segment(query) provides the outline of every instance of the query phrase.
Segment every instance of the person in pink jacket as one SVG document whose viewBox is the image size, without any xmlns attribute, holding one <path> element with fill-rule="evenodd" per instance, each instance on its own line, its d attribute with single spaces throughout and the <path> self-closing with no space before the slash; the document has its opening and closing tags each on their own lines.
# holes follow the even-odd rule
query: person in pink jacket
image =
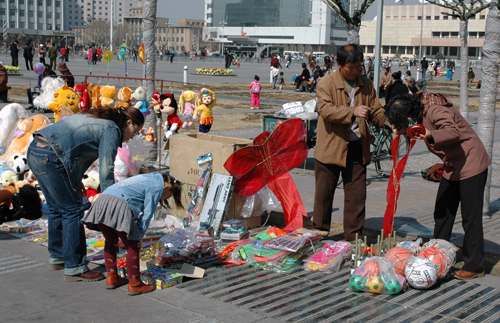
<svg viewBox="0 0 500 323">
<path fill-rule="evenodd" d="M 254 75 L 254 82 L 251 83 L 249 87 L 250 89 L 252 99 L 251 108 L 251 109 L 255 109 L 253 108 L 259 109 L 260 105 L 260 97 L 261 85 L 259 82 L 260 79 L 258 75 Z"/>
<path fill-rule="evenodd" d="M 434 231 L 434 238 L 439 239 L 450 240 L 459 204 L 461 203 L 462 219 L 462 226 L 465 232 L 462 249 L 464 264 L 461 270 L 454 273 L 454 278 L 466 280 L 484 276 L 484 242 L 482 218 L 483 199 L 488 167 L 492 162 L 482 142 L 466 120 L 461 115 L 453 105 L 443 94 L 424 92 L 417 95 L 407 94 L 393 98 L 385 107 L 385 114 L 390 124 L 396 132 L 403 132 L 408 128 L 409 118 L 425 127 L 425 134 L 420 136 L 427 146 L 428 150 L 442 159 L 444 165 L 443 170 L 443 176 L 440 182 L 437 194 L 434 213 L 435 226 Z"/>
</svg>

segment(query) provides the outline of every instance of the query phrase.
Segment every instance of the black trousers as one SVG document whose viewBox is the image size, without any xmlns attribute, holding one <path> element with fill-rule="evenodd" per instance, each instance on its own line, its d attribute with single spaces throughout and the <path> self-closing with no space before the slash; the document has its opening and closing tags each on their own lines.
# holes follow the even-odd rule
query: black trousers
<svg viewBox="0 0 500 323">
<path fill-rule="evenodd" d="M 435 223 L 434 234 L 434 238 L 450 241 L 452 230 L 454 224 L 459 204 L 461 202 L 462 218 L 462 226 L 465 233 L 463 243 L 463 258 L 465 263 L 462 269 L 471 272 L 476 272 L 482 269 L 484 264 L 484 242 L 482 216 L 483 200 L 487 174 L 487 169 L 479 174 L 467 179 L 456 181 L 449 181 L 442 177 L 438 190 L 434 214 Z"/>
<path fill-rule="evenodd" d="M 344 211 L 343 220 L 345 239 L 351 241 L 355 239 L 356 232 L 361 237 L 362 230 L 365 220 L 366 182 L 366 165 L 363 164 L 363 157 L 362 146 L 359 141 L 349 142 L 348 147 L 346 167 L 330 164 L 324 164 L 316 160 L 315 167 L 315 193 L 313 222 L 316 229 L 330 231 L 333 202 L 335 192 L 340 174 L 342 174 L 344 189 Z"/>
<path fill-rule="evenodd" d="M 18 67 L 18 56 L 12 56 L 12 66 Z"/>
<path fill-rule="evenodd" d="M 26 66 L 27 70 L 33 70 L 33 59 L 25 59 Z"/>
<path fill-rule="evenodd" d="M 41 63 L 45 65 L 46 64 L 45 61 L 45 57 L 40 57 L 40 63 Z"/>
</svg>

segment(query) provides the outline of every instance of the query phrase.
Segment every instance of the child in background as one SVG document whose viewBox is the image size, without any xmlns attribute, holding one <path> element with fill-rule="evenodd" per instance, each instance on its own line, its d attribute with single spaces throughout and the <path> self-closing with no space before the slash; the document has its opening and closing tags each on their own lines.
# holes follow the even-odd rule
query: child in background
<svg viewBox="0 0 500 323">
<path fill-rule="evenodd" d="M 88 228 L 101 231 L 105 238 L 104 257 L 107 274 L 106 289 L 114 289 L 128 283 L 128 295 L 136 295 L 153 291 L 155 286 L 144 285 L 140 279 L 139 256 L 143 236 L 156 212 L 158 203 L 167 208 L 171 207 L 166 200 L 173 196 L 176 206 L 183 208 L 181 200 L 182 184 L 172 176 L 158 173 L 139 175 L 128 178 L 109 187 L 96 199 L 88 213 L 83 217 L 82 222 L 86 224 Z M 117 264 L 116 260 L 119 237 L 126 248 L 126 257 L 128 276 L 129 280 L 117 276 Z"/>
<path fill-rule="evenodd" d="M 282 90 L 283 86 L 285 83 L 284 76 L 284 72 L 280 72 L 280 76 L 279 80 L 280 88 L 278 89 Z"/>
<path fill-rule="evenodd" d="M 261 85 L 259 82 L 260 78 L 257 74 L 254 77 L 254 82 L 251 83 L 249 87 L 251 92 L 252 101 L 251 105 L 251 109 L 254 109 L 255 106 L 257 108 L 255 109 L 259 109 L 260 103 L 260 95 Z"/>
</svg>

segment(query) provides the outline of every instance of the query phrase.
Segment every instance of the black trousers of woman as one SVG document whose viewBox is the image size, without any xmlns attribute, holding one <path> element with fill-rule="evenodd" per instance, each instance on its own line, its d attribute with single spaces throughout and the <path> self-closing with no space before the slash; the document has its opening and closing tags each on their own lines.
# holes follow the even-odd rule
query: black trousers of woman
<svg viewBox="0 0 500 323">
<path fill-rule="evenodd" d="M 439 239 L 450 240 L 459 204 L 461 202 L 462 220 L 462 226 L 464 230 L 463 246 L 462 250 L 464 263 L 462 270 L 470 272 L 477 272 L 483 269 L 484 261 L 484 242 L 482 216 L 483 200 L 487 174 L 487 169 L 479 174 L 467 179 L 456 181 L 450 181 L 442 178 L 438 190 L 434 214 L 435 223 L 434 234 L 434 238 Z"/>
</svg>

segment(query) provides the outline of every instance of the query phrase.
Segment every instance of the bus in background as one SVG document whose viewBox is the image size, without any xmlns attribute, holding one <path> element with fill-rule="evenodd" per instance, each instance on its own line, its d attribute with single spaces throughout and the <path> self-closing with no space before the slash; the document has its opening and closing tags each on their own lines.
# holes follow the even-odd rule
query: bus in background
<svg viewBox="0 0 500 323">
<path fill-rule="evenodd" d="M 295 51 L 284 51 L 283 53 L 284 59 L 287 59 L 290 54 L 292 58 L 294 60 L 301 59 L 303 55 L 302 54 L 301 52 Z"/>
</svg>

